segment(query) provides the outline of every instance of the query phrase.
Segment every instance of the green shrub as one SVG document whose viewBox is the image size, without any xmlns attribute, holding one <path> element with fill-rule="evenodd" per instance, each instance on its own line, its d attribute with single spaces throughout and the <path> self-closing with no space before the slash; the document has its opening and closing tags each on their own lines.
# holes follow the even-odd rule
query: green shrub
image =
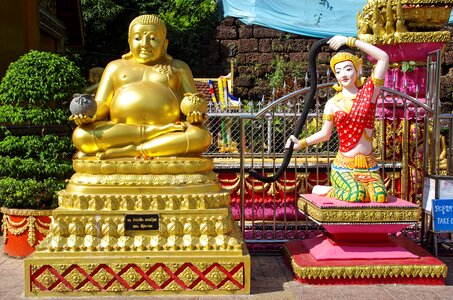
<svg viewBox="0 0 453 300">
<path fill-rule="evenodd" d="M 70 162 L 72 156 L 75 150 L 70 137 L 59 137 L 53 134 L 49 134 L 42 137 L 34 135 L 18 136 L 6 135 L 3 140 L 0 141 L 0 156 L 9 156 L 13 154 L 24 159 L 56 160 L 63 160 Z"/>
<path fill-rule="evenodd" d="M 61 179 L 63 180 L 68 177 L 73 173 L 71 164 L 63 163 L 53 160 L 38 160 L 29 158 L 25 159 L 18 157 L 0 156 L 0 177 L 23 178 L 27 178 L 39 180 L 51 177 Z"/>
<path fill-rule="evenodd" d="M 73 94 L 83 92 L 87 84 L 80 71 L 71 61 L 59 55 L 47 52 L 31 51 L 18 59 L 10 65 L 5 76 L 0 83 L 0 189 L 0 206 L 11 208 L 46 209 L 53 208 L 57 206 L 57 191 L 64 188 L 66 179 L 73 173 L 71 159 L 74 149 L 69 136 L 60 137 L 54 134 L 44 134 L 48 128 L 64 132 L 69 132 L 69 103 Z"/>
<path fill-rule="evenodd" d="M 56 191 L 63 189 L 65 183 L 60 179 L 50 178 L 40 181 L 28 178 L 22 179 L 17 179 L 8 177 L 0 179 L 0 197 L 3 206 L 10 208 L 44 209 L 52 209 L 56 207 L 58 202 Z"/>
<path fill-rule="evenodd" d="M 67 107 L 69 101 L 74 93 L 80 92 L 87 86 L 87 82 L 81 74 L 80 69 L 71 61 L 64 57 L 54 53 L 31 50 L 30 52 L 22 56 L 10 65 L 0 84 L 0 105 L 7 105 L 27 107 L 41 107 L 45 108 L 50 105 L 59 108 Z"/>
<path fill-rule="evenodd" d="M 69 113 L 68 109 L 35 108 L 30 108 L 18 107 L 10 105 L 4 105 L 0 107 L 0 124 L 4 125 L 8 125 L 12 124 L 17 125 L 61 125 L 65 125 L 69 126 L 72 125 L 69 119 Z"/>
</svg>

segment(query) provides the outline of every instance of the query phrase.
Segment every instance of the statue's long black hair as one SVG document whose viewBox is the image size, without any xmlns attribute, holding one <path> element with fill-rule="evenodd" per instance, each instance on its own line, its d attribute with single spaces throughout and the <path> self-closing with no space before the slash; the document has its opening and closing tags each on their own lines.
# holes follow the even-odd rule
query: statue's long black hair
<svg viewBox="0 0 453 300">
<path fill-rule="evenodd" d="M 306 122 L 307 117 L 310 110 L 314 103 L 314 98 L 316 93 L 317 87 L 317 79 L 316 58 L 322 46 L 326 45 L 330 38 L 324 38 L 317 41 L 312 47 L 310 51 L 308 59 L 309 65 L 310 89 L 305 103 L 304 108 L 294 130 L 293 135 L 297 137 L 299 136 L 303 127 Z M 294 142 L 291 142 L 290 146 L 286 150 L 283 162 L 279 168 L 276 172 L 272 177 L 267 177 L 257 173 L 255 170 L 250 170 L 249 173 L 251 176 L 261 181 L 269 183 L 277 180 L 283 173 L 286 169 L 289 164 L 293 151 Z"/>
</svg>

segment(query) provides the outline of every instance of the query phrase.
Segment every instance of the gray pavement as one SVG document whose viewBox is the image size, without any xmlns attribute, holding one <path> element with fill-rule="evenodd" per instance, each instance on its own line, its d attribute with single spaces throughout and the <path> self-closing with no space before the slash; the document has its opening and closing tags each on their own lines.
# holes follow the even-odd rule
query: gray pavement
<svg viewBox="0 0 453 300">
<path fill-rule="evenodd" d="M 131 297 L 127 299 L 192 299 L 256 299 L 265 300 L 269 299 L 282 300 L 288 299 L 326 300 L 333 299 L 356 300 L 377 299 L 381 300 L 406 299 L 414 300 L 453 299 L 453 257 L 440 257 L 449 267 L 447 280 L 445 286 L 379 284 L 375 285 L 307 285 L 294 281 L 292 272 L 287 266 L 281 256 L 252 256 L 252 265 L 251 294 L 246 296 L 177 296 L 173 297 L 163 296 Z M 0 236 L 0 300 L 24 299 L 24 272 L 23 259 L 10 258 L 3 253 L 3 240 Z M 99 297 L 71 297 L 70 299 L 99 299 Z M 101 297 L 106 300 L 115 299 L 125 299 L 125 297 Z M 59 299 L 57 298 L 39 298 L 43 299 Z"/>
</svg>

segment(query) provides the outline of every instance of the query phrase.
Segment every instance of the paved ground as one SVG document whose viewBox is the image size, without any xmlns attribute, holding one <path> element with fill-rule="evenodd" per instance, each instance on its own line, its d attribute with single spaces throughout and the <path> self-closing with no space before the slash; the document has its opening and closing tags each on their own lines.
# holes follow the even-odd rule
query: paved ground
<svg viewBox="0 0 453 300">
<path fill-rule="evenodd" d="M 289 299 L 324 300 L 334 299 L 355 300 L 377 299 L 381 300 L 406 299 L 414 300 L 453 299 L 453 257 L 440 257 L 449 267 L 448 275 L 445 286 L 409 285 L 359 285 L 355 286 L 345 285 L 316 286 L 312 285 L 306 285 L 293 281 L 292 271 L 286 266 L 281 256 L 252 256 L 252 268 L 251 295 L 247 296 L 200 296 L 186 297 L 182 296 L 174 297 L 151 297 L 155 299 L 189 299 L 193 300 L 204 299 L 253 299 L 266 300 L 270 299 L 281 300 Z M 0 236 L 0 300 L 24 299 L 24 273 L 23 260 L 10 258 L 3 253 L 3 240 Z M 102 297 L 106 300 L 115 299 L 125 299 L 122 297 Z M 86 297 L 82 298 L 71 298 L 72 299 L 99 299 L 99 297 L 93 298 Z M 149 297 L 131 297 L 130 299 L 145 299 Z"/>
</svg>

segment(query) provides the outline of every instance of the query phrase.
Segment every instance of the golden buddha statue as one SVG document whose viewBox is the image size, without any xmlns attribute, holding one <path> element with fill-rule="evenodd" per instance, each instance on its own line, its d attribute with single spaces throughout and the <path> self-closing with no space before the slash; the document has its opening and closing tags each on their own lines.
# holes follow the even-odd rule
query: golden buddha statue
<svg viewBox="0 0 453 300">
<path fill-rule="evenodd" d="M 103 73 L 96 95 L 97 110 L 95 116 L 75 115 L 69 117 L 78 125 L 73 134 L 73 142 L 79 151 L 77 157 L 88 155 L 95 155 L 100 159 L 123 157 L 196 156 L 206 151 L 211 143 L 211 134 L 202 124 L 206 116 L 206 102 L 202 95 L 197 93 L 192 74 L 187 64 L 168 55 L 165 23 L 154 15 L 141 15 L 130 22 L 128 39 L 130 51 L 120 59 L 110 62 Z"/>
<path fill-rule="evenodd" d="M 165 24 L 155 15 L 142 15 L 133 20 L 129 27 L 130 53 L 108 64 L 103 74 L 94 100 L 87 95 L 76 95 L 71 117 L 78 126 L 73 133 L 73 141 L 79 152 L 73 159 L 74 174 L 68 181 L 65 189 L 58 193 L 59 207 L 52 212 L 53 222 L 46 237 L 32 257 L 28 257 L 26 271 L 26 294 L 36 296 L 66 296 L 75 291 L 83 295 L 143 295 L 147 293 L 172 294 L 229 293 L 250 293 L 250 257 L 238 227 L 232 217 L 229 191 L 223 189 L 213 169 L 213 159 L 201 155 L 211 143 L 211 134 L 202 126 L 207 108 L 206 100 L 196 91 L 190 68 L 183 62 L 173 59 L 166 53 L 167 44 Z M 65 282 L 65 287 L 59 284 L 49 288 L 47 283 L 62 275 L 53 273 L 48 276 L 47 268 L 58 269 L 63 275 L 74 269 L 86 270 Z M 121 281 L 106 283 L 105 275 L 106 270 Z M 156 158 L 137 160 L 137 156 Z M 172 280 L 161 279 L 163 274 Z"/>
</svg>

